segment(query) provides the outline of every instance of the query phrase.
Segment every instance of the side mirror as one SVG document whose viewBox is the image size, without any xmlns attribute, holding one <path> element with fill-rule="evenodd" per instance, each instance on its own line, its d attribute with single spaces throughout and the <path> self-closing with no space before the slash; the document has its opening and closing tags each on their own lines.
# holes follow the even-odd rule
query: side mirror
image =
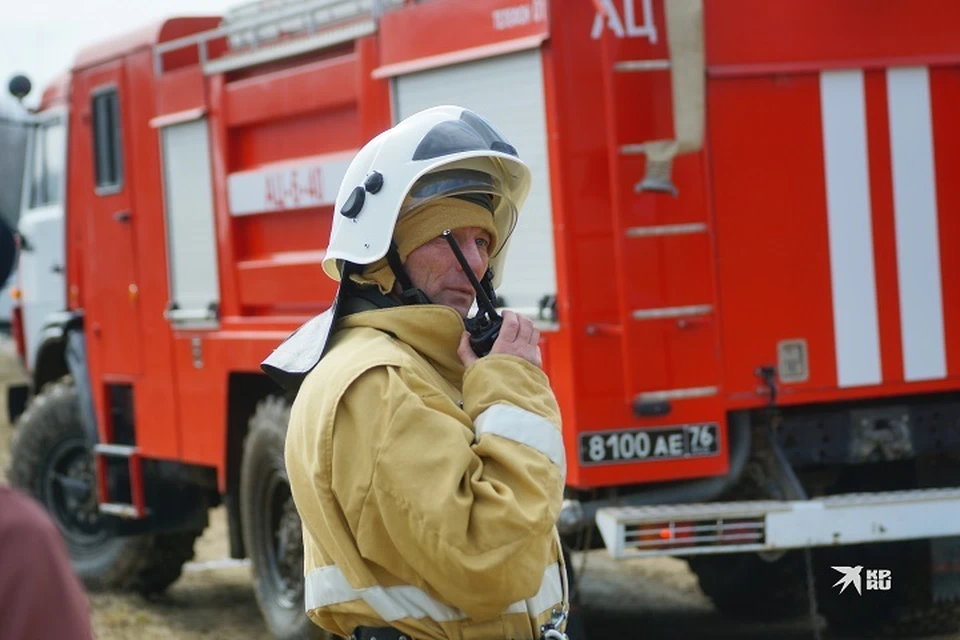
<svg viewBox="0 0 960 640">
<path fill-rule="evenodd" d="M 11 95 L 12 95 L 19 101 L 20 101 L 29 94 L 32 88 L 31 82 L 27 76 L 20 74 L 13 76 L 9 82 L 8 89 Z"/>
</svg>

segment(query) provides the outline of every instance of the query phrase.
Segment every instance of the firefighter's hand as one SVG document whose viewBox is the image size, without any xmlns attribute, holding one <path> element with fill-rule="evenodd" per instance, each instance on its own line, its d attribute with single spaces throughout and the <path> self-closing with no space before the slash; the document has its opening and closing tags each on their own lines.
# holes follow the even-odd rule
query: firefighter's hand
<svg viewBox="0 0 960 640">
<path fill-rule="evenodd" d="M 542 363 L 539 345 L 540 333 L 529 318 L 519 315 L 514 312 L 506 310 L 502 312 L 503 322 L 500 329 L 499 335 L 491 350 L 490 354 L 505 354 L 517 356 L 529 362 L 538 368 L 542 368 Z M 458 350 L 458 354 L 465 366 L 469 366 L 478 359 L 470 346 L 470 334 L 466 332 L 462 335 Z"/>
</svg>

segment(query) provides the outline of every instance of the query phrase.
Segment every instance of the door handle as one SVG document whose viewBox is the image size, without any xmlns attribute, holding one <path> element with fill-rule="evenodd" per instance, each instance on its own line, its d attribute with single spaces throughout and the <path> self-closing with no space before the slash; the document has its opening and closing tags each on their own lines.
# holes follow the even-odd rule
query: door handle
<svg viewBox="0 0 960 640">
<path fill-rule="evenodd" d="M 129 223 L 131 218 L 131 213 L 128 211 L 121 211 L 113 214 L 113 219 L 118 222 L 123 223 Z"/>
</svg>

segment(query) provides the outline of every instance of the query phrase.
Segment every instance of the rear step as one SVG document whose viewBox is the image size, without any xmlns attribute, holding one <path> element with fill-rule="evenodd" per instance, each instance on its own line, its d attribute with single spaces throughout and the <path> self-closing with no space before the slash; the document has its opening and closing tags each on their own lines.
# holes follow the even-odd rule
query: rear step
<svg viewBox="0 0 960 640">
<path fill-rule="evenodd" d="M 142 519 L 148 514 L 145 505 L 141 468 L 141 457 L 137 448 L 133 446 L 99 443 L 94 445 L 94 450 L 100 487 L 99 512 L 128 519 Z M 130 486 L 131 503 L 117 502 L 112 502 L 108 489 L 108 458 L 127 458 L 127 470 Z"/>
<path fill-rule="evenodd" d="M 753 501 L 641 507 L 610 507 L 597 510 L 596 521 L 607 549 L 614 558 L 711 554 L 745 551 L 761 551 L 939 537 L 960 535 L 960 488 L 947 488 L 875 493 L 844 494 L 802 501 Z"/>
</svg>

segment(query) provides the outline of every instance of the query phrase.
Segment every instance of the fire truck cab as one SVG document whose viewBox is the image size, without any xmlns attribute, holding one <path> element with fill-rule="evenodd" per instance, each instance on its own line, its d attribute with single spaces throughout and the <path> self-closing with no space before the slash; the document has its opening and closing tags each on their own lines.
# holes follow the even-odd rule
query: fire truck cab
<svg viewBox="0 0 960 640">
<path fill-rule="evenodd" d="M 23 166 L 27 136 L 26 113 L 24 109 L 5 96 L 0 96 L 0 147 L 6 151 L 0 159 L 0 332 L 8 334 L 11 328 L 12 314 L 12 285 L 16 268 L 16 259 L 15 232 L 20 211 L 21 190 L 23 183 Z M 28 80 L 23 76 L 18 76 L 12 80 L 11 94 L 18 95 L 27 88 Z"/>
<path fill-rule="evenodd" d="M 950 177 L 960 165 L 958 7 L 950 0 L 888 0 L 881 9 L 867 0 L 267 0 L 240 5 L 220 17 L 173 18 L 79 51 L 69 72 L 47 89 L 32 122 L 21 219 L 20 296 L 15 332 L 31 377 L 32 400 L 18 419 L 11 478 L 46 504 L 64 531 L 78 571 L 89 586 L 160 591 L 177 579 L 212 506 L 226 505 L 232 557 L 252 559 L 259 602 L 270 631 L 281 639 L 316 632 L 304 614 L 301 526 L 287 486 L 282 451 L 290 400 L 261 373 L 260 362 L 293 330 L 328 307 L 336 289 L 321 267 L 340 181 L 353 154 L 371 137 L 412 113 L 437 104 L 462 104 L 495 122 L 531 167 L 535 183 L 515 234 L 499 300 L 540 325 L 545 366 L 563 411 L 569 494 L 558 527 L 571 548 L 606 547 L 614 556 L 687 555 L 705 591 L 723 611 L 786 615 L 808 608 L 804 550 L 812 548 L 820 609 L 835 626 L 924 624 L 956 630 L 960 613 L 960 286 L 960 183 Z M 893 590 L 852 602 L 830 591 L 833 564 L 893 570 Z"/>
</svg>

